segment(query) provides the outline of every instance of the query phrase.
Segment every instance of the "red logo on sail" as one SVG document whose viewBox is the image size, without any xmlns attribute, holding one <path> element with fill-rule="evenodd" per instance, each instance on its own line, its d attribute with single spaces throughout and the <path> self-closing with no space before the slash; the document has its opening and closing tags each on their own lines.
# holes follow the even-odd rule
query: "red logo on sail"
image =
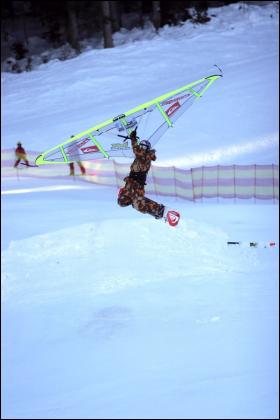
<svg viewBox="0 0 280 420">
<path fill-rule="evenodd" d="M 166 111 L 167 116 L 169 117 L 175 113 L 180 107 L 181 106 L 179 102 L 177 100 L 174 104 L 169 107 Z"/>
<path fill-rule="evenodd" d="M 90 146 L 81 148 L 80 149 L 84 154 L 89 153 L 94 153 L 99 151 L 98 147 L 94 145 Z"/>
</svg>

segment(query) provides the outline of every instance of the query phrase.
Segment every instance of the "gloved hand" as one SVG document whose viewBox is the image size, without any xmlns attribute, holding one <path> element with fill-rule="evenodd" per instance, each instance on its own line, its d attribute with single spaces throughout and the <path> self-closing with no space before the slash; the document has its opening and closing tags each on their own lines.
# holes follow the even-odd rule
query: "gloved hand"
<svg viewBox="0 0 280 420">
<path fill-rule="evenodd" d="M 130 133 L 130 139 L 137 139 L 136 133 L 136 129 L 134 130 Z"/>
</svg>

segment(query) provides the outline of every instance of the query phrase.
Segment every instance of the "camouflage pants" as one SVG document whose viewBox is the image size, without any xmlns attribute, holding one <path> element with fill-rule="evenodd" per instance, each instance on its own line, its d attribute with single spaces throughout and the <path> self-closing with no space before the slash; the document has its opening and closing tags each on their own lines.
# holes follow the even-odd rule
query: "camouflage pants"
<svg viewBox="0 0 280 420">
<path fill-rule="evenodd" d="M 127 177 L 123 180 L 127 181 L 124 187 L 120 189 L 118 197 L 118 203 L 121 207 L 125 207 L 131 205 L 137 210 L 143 213 L 147 213 L 157 218 L 163 218 L 164 205 L 158 203 L 144 196 L 145 192 L 144 187 L 140 185 L 137 181 Z"/>
</svg>

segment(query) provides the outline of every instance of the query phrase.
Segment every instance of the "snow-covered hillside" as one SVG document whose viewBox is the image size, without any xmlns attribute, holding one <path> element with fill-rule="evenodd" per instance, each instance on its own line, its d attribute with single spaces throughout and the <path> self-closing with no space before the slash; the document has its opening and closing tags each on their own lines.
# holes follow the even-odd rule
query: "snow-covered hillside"
<svg viewBox="0 0 280 420">
<path fill-rule="evenodd" d="M 121 45 L 113 49 L 89 51 L 76 58 L 63 62 L 55 60 L 41 67 L 36 71 L 17 75 L 8 73 L 2 74 L 3 98 L 2 147 L 14 147 L 17 141 L 21 140 L 27 149 L 43 151 L 84 130 L 149 100 L 200 78 L 217 72 L 216 63 L 223 69 L 224 75 L 203 98 L 190 109 L 185 117 L 177 122 L 174 129 L 170 130 L 157 146 L 158 154 L 158 164 L 164 163 L 185 166 L 222 162 L 229 163 L 277 163 L 278 131 L 278 6 L 275 2 L 265 7 L 236 4 L 221 8 L 210 9 L 211 21 L 203 25 L 194 25 L 188 21 L 182 26 L 173 28 L 165 27 L 156 36 L 149 27 L 144 33 L 137 30 L 116 35 Z M 254 154 L 254 161 L 249 157 Z"/>
<path fill-rule="evenodd" d="M 180 211 L 182 220 L 176 229 L 130 208 L 119 208 L 116 203 L 117 189 L 85 183 L 80 179 L 40 179 L 23 177 L 28 168 L 22 168 L 14 177 L 2 178 L 2 396 L 1 419 L 113 418 L 252 419 L 278 418 L 279 299 L 279 241 L 278 202 L 207 200 L 191 203 L 180 199 L 152 196 L 156 200 Z M 278 164 L 278 2 L 263 7 L 237 4 L 209 11 L 213 19 L 206 25 L 194 26 L 188 22 L 180 27 L 164 27 L 157 36 L 151 30 L 123 32 L 116 35 L 117 47 L 111 50 L 92 50 L 66 62 L 51 62 L 30 73 L 2 74 L 2 148 L 14 147 L 19 139 L 27 150 L 45 151 L 68 137 L 148 100 L 215 71 L 213 64 L 218 64 L 224 70 L 224 77 L 216 82 L 201 100 L 197 101 L 157 144 L 157 163 L 185 167 L 221 163 Z M 227 246 L 227 241 L 262 242 L 276 241 L 276 247 Z"/>
</svg>

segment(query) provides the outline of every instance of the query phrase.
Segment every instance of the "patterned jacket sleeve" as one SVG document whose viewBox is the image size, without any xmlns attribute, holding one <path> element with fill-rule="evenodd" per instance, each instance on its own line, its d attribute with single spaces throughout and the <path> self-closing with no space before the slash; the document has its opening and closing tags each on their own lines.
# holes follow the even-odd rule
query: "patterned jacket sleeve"
<svg viewBox="0 0 280 420">
<path fill-rule="evenodd" d="M 137 141 L 135 137 L 132 137 L 131 140 L 132 147 L 135 157 L 138 158 L 144 157 L 145 153 L 145 150 L 142 149 L 138 146 Z"/>
<path fill-rule="evenodd" d="M 149 153 L 150 153 L 151 160 L 154 161 L 156 160 L 156 153 L 155 155 L 156 151 L 153 149 L 151 149 Z"/>
</svg>

